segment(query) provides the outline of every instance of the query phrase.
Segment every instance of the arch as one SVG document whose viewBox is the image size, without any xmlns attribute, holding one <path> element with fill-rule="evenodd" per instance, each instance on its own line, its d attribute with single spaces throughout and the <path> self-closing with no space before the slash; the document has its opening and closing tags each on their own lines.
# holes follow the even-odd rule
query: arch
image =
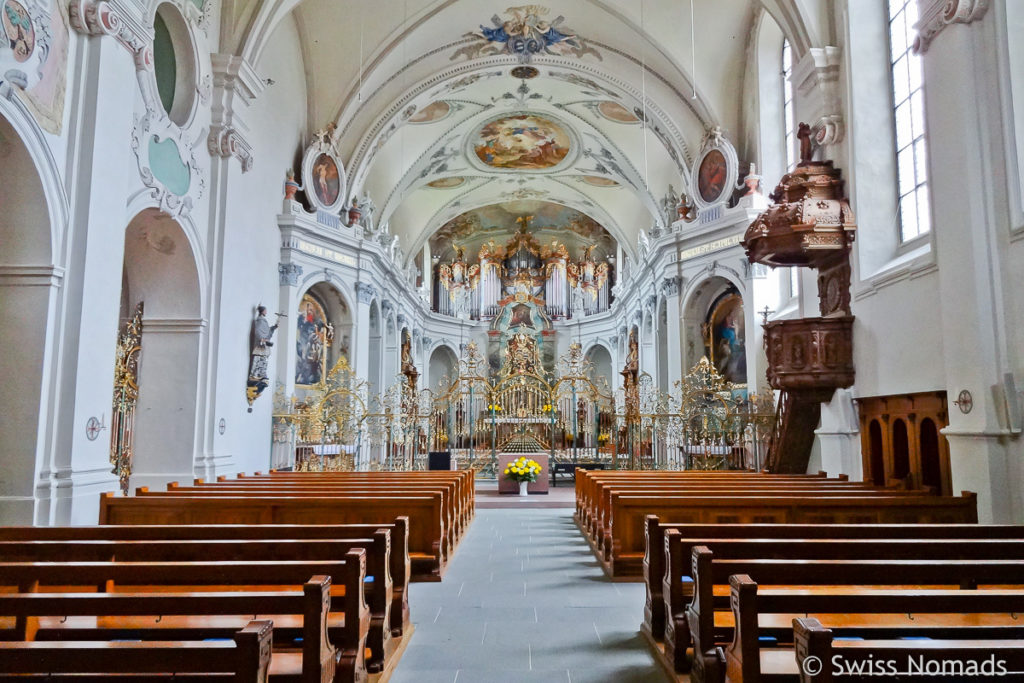
<svg viewBox="0 0 1024 683">
<path fill-rule="evenodd" d="M 458 372 L 458 358 L 456 353 L 448 344 L 442 343 L 435 347 L 429 356 L 428 371 L 428 384 L 426 388 L 437 391 L 440 387 L 445 386 L 453 381 Z"/>
<path fill-rule="evenodd" d="M 322 279 L 305 288 L 295 304 L 297 315 L 295 334 L 295 349 L 290 351 L 295 354 L 295 373 L 294 380 L 297 388 L 314 384 L 330 370 L 342 355 L 349 356 L 353 331 L 353 315 L 349 301 L 339 287 L 332 281 Z"/>
<path fill-rule="evenodd" d="M 202 353 L 206 336 L 206 322 L 203 316 L 201 271 L 186 231 L 180 222 L 153 207 L 137 213 L 126 226 L 122 284 L 122 323 L 130 318 L 137 302 L 144 304 L 141 346 L 138 368 L 138 400 L 135 412 L 134 457 L 131 485 L 159 485 L 173 479 L 193 475 L 200 429 L 200 378 L 203 366 Z"/>
<path fill-rule="evenodd" d="M 757 148 L 762 176 L 769 179 L 781 178 L 787 169 L 787 153 L 785 136 L 786 124 L 784 113 L 784 77 L 782 71 L 783 44 L 788 39 L 769 11 L 759 14 L 755 48 L 757 93 L 754 118 L 747 126 L 757 133 Z"/>
<path fill-rule="evenodd" d="M 593 374 L 595 378 L 605 378 L 610 388 L 616 384 L 615 379 L 615 373 L 611 351 L 603 343 L 595 343 L 589 347 L 585 353 L 586 360 L 590 362 L 593 370 Z"/>
<path fill-rule="evenodd" d="M 654 316 L 651 310 L 647 309 L 644 313 L 642 320 L 639 337 L 640 347 L 640 371 L 649 374 L 653 377 L 657 376 L 656 360 Z"/>
<path fill-rule="evenodd" d="M 715 268 L 711 276 L 694 284 L 688 293 L 682 310 L 681 333 L 683 348 L 683 375 L 695 365 L 702 356 L 707 356 L 718 366 L 717 358 L 724 360 L 725 353 L 716 354 L 712 352 L 716 325 L 722 321 L 714 317 L 726 313 L 722 307 L 729 296 L 739 297 L 741 306 L 746 306 L 748 300 L 745 294 L 745 288 L 720 268 Z M 728 373 L 724 373 L 727 363 L 718 369 L 731 381 L 738 384 L 746 383 L 746 350 L 750 335 L 743 315 L 733 318 L 735 330 L 735 342 L 742 345 L 743 361 L 734 345 L 729 351 L 734 359 Z"/>
<path fill-rule="evenodd" d="M 657 332 L 656 349 L 657 353 L 658 387 L 661 391 L 669 391 L 669 374 L 668 323 L 668 316 L 667 301 L 664 297 L 659 300 L 657 308 L 656 328 Z"/>
<path fill-rule="evenodd" d="M 870 479 L 876 486 L 884 486 L 886 482 L 882 429 L 878 419 L 870 421 L 869 430 L 869 453 Z"/>
<path fill-rule="evenodd" d="M 35 520 L 35 478 L 47 468 L 49 433 L 53 416 L 52 402 L 56 380 L 53 366 L 63 272 L 56 259 L 66 220 L 66 198 L 47 188 L 51 157 L 24 118 L 17 116 L 7 117 L 7 112 L 19 108 L 0 94 L 0 162 L 3 166 L 5 181 L 0 184 L 0 242 L 3 246 L 3 263 L 0 267 L 0 307 L 6 323 L 0 328 L 0 371 L 6 379 L 0 405 L 4 418 L 0 425 L 0 442 L 10 457 L 4 461 L 5 471 L 0 484 L 0 516 L 12 523 L 33 524 Z"/>
<path fill-rule="evenodd" d="M 384 357 L 382 386 L 386 389 L 396 382 L 399 368 L 399 338 L 398 331 L 394 315 L 387 316 L 384 335 Z"/>
<path fill-rule="evenodd" d="M 368 386 L 370 397 L 379 394 L 383 388 L 381 375 L 383 363 L 383 343 L 384 331 L 378 303 L 375 298 L 370 305 L 368 322 L 369 330 Z"/>
<path fill-rule="evenodd" d="M 910 449 L 908 431 L 906 422 L 902 418 L 898 418 L 893 421 L 892 434 L 893 470 L 892 474 L 894 478 L 902 480 L 906 478 L 910 473 L 911 468 L 910 457 Z"/>
</svg>

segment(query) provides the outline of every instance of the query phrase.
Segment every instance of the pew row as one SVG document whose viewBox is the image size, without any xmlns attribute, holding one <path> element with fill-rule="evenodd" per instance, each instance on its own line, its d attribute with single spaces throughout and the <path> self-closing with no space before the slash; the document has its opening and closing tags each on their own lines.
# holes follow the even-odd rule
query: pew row
<svg viewBox="0 0 1024 683">
<path fill-rule="evenodd" d="M 80 683 L 84 681 L 107 681 L 112 676 L 130 675 L 133 683 L 165 683 L 170 676 L 184 683 L 261 683 L 270 677 L 272 621 L 254 620 L 233 635 L 232 640 L 115 642 L 106 641 L 14 642 L 0 642 L 0 681 L 7 683 L 30 680 L 45 676 L 47 680 Z"/>
<path fill-rule="evenodd" d="M 408 518 L 408 546 L 411 565 L 410 581 L 439 581 L 445 569 L 444 541 L 445 531 L 440 509 L 440 496 L 353 496 L 342 498 L 293 498 L 285 496 L 256 497 L 167 496 L 121 497 L 109 493 L 101 495 L 99 520 L 101 525 L 245 525 L 366 524 L 371 526 L 400 515 Z"/>
</svg>

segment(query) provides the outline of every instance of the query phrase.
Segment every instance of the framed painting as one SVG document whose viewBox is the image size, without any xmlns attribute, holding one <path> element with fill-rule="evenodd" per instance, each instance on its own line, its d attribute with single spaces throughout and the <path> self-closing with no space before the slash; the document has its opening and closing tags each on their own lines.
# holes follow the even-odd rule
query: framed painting
<svg viewBox="0 0 1024 683">
<path fill-rule="evenodd" d="M 295 382 L 297 386 L 310 386 L 318 384 L 324 377 L 327 360 L 327 350 L 333 340 L 334 330 L 320 302 L 308 293 L 302 297 L 299 308 L 296 335 Z"/>
<path fill-rule="evenodd" d="M 707 319 L 706 328 L 709 333 L 706 340 L 708 356 L 718 373 L 727 381 L 735 385 L 747 385 L 747 370 L 745 350 L 745 323 L 743 301 L 739 294 L 733 292 L 725 294 L 717 299 L 710 309 Z"/>
<path fill-rule="evenodd" d="M 707 208 L 727 202 L 734 191 L 738 176 L 738 162 L 735 150 L 729 141 L 724 138 L 719 131 L 715 130 L 706 135 L 701 152 L 697 157 L 691 171 L 694 198 L 699 208 Z"/>
<path fill-rule="evenodd" d="M 336 214 L 345 201 L 346 179 L 344 169 L 338 158 L 334 153 L 326 134 L 317 137 L 312 145 L 306 149 L 303 160 L 303 183 L 307 198 L 314 208 Z"/>
</svg>

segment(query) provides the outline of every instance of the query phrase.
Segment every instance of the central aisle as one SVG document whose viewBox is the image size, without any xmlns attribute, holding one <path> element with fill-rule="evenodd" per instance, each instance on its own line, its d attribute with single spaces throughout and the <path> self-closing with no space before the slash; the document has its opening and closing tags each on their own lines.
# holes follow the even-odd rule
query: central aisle
<svg viewBox="0 0 1024 683">
<path fill-rule="evenodd" d="M 661 683 L 666 681 L 638 631 L 643 616 L 644 590 L 643 583 L 613 583 L 606 578 L 573 521 L 571 509 L 479 509 L 441 583 L 415 583 L 410 588 L 411 611 L 416 630 L 392 678 L 393 683 L 493 683 L 516 682 L 573 683 Z"/>
</svg>

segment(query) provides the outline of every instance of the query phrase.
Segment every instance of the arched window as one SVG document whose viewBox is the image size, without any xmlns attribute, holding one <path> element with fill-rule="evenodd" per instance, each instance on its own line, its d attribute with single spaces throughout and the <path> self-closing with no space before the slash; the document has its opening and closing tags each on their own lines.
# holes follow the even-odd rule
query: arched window
<svg viewBox="0 0 1024 683">
<path fill-rule="evenodd" d="M 793 67 L 793 61 L 791 45 L 788 39 L 784 39 L 781 58 L 783 93 L 783 118 L 784 122 L 787 170 L 791 170 L 796 165 L 796 126 L 792 84 L 791 79 Z M 796 297 L 799 293 L 799 269 L 792 266 L 789 270 L 789 297 Z"/>
<path fill-rule="evenodd" d="M 918 20 L 917 0 L 888 0 L 890 56 L 896 138 L 899 209 L 900 241 L 907 241 L 928 233 L 931 225 L 928 192 L 925 140 L 925 121 L 921 57 L 913 53 L 914 27 Z"/>
<path fill-rule="evenodd" d="M 783 107 L 785 135 L 787 170 L 792 169 L 796 163 L 796 126 L 793 96 L 793 89 L 791 79 L 793 67 L 792 49 L 788 39 L 784 39 L 781 58 L 783 91 Z"/>
</svg>

